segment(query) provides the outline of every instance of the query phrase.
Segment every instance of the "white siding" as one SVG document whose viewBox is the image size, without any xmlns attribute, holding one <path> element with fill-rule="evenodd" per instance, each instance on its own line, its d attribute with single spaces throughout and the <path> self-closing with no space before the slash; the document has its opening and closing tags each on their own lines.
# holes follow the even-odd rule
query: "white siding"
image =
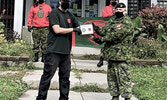
<svg viewBox="0 0 167 100">
<path fill-rule="evenodd" d="M 20 36 L 21 39 L 22 26 L 23 20 L 23 4 L 24 0 L 15 0 L 15 3 L 14 10 L 15 8 L 14 13 L 14 31 L 18 32 L 18 33 Z"/>
<path fill-rule="evenodd" d="M 151 0 L 151 5 L 154 4 L 156 5 L 157 4 L 157 0 Z"/>
<path fill-rule="evenodd" d="M 102 0 L 98 0 L 98 17 L 101 17 L 102 15 L 102 11 L 104 8 L 106 4 L 107 3 Z"/>
<path fill-rule="evenodd" d="M 25 15 L 25 26 L 27 26 L 28 22 L 27 24 L 28 15 L 30 10 L 33 5 L 33 0 L 26 0 L 26 4 Z"/>
</svg>

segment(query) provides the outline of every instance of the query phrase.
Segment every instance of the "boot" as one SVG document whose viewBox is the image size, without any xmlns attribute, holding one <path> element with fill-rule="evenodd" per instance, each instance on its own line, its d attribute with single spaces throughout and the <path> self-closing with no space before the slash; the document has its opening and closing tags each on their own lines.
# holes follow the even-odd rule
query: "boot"
<svg viewBox="0 0 167 100">
<path fill-rule="evenodd" d="M 130 100 L 130 98 L 125 98 L 125 100 Z"/>
<path fill-rule="evenodd" d="M 119 96 L 112 96 L 114 97 L 110 100 L 119 100 Z"/>
<path fill-rule="evenodd" d="M 33 62 L 38 62 L 38 53 L 33 54 L 35 55 Z"/>
<path fill-rule="evenodd" d="M 41 63 L 42 62 L 44 62 L 45 58 L 45 54 L 42 53 Z"/>
<path fill-rule="evenodd" d="M 101 67 L 103 64 L 103 57 L 100 57 L 100 59 L 97 65 L 97 67 Z"/>
</svg>

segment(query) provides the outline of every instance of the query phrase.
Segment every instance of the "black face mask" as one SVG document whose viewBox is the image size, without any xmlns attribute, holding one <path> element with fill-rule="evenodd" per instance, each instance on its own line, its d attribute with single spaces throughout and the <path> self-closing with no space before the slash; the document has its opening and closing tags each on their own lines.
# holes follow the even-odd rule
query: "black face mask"
<svg viewBox="0 0 167 100">
<path fill-rule="evenodd" d="M 44 2 L 44 0 L 39 0 L 39 4 L 45 3 Z"/>
<path fill-rule="evenodd" d="M 116 2 L 111 2 L 111 5 L 114 6 L 118 3 Z"/>
<path fill-rule="evenodd" d="M 61 6 L 64 10 L 68 9 L 69 7 L 69 3 L 62 3 Z"/>
<path fill-rule="evenodd" d="M 124 12 L 115 12 L 115 16 L 118 18 L 120 18 L 124 16 L 123 13 Z"/>
</svg>

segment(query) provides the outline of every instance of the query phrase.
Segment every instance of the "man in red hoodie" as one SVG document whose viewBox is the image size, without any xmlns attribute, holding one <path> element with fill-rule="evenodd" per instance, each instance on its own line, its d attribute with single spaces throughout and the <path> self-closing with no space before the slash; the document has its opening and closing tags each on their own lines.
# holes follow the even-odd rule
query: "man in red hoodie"
<svg viewBox="0 0 167 100">
<path fill-rule="evenodd" d="M 110 5 L 105 7 L 102 12 L 102 17 L 110 17 L 114 15 L 115 11 L 115 7 L 118 2 L 118 0 L 111 0 L 110 3 Z"/>
<path fill-rule="evenodd" d="M 37 2 L 31 7 L 28 17 L 28 30 L 30 33 L 33 28 L 33 32 L 32 35 L 34 44 L 33 45 L 33 50 L 35 54 L 35 56 L 33 62 L 38 62 L 38 54 L 40 51 L 40 49 L 42 53 L 42 57 L 41 62 L 44 62 L 44 56 L 46 49 L 46 42 L 47 34 L 49 33 L 48 30 L 49 22 L 48 15 L 52 10 L 50 6 L 46 4 L 45 5 L 45 0 L 37 0 Z"/>
</svg>

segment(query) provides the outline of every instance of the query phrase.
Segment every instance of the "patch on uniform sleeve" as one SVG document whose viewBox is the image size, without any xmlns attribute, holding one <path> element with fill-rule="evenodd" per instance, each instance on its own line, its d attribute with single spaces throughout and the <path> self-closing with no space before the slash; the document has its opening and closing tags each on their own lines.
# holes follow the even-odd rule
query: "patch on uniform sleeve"
<svg viewBox="0 0 167 100">
<path fill-rule="evenodd" d="M 70 24 L 71 23 L 71 19 L 67 19 L 67 22 Z"/>
<path fill-rule="evenodd" d="M 122 28 L 122 24 L 120 24 L 114 27 L 117 29 L 121 29 Z"/>
</svg>

